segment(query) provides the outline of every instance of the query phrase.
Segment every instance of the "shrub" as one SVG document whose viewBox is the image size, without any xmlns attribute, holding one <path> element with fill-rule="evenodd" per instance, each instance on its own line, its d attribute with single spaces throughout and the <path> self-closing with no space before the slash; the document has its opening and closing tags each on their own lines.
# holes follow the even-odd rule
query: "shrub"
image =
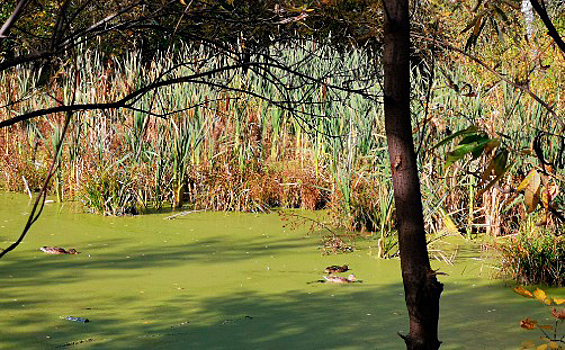
<svg viewBox="0 0 565 350">
<path fill-rule="evenodd" d="M 565 285 L 565 236 L 561 235 L 547 228 L 535 228 L 528 232 L 522 232 L 518 236 L 510 238 L 510 241 L 495 245 L 502 255 L 502 262 L 501 271 L 503 275 L 511 278 L 521 284 L 530 285 L 540 285 L 540 284 L 560 287 Z"/>
</svg>

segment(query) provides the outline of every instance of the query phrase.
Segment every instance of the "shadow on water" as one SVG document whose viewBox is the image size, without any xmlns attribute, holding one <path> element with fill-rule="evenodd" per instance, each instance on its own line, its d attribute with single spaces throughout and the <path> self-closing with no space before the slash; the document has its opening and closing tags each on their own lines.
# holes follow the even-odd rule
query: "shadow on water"
<svg viewBox="0 0 565 350">
<path fill-rule="evenodd" d="M 403 349 L 403 343 L 397 335 L 398 331 L 406 331 L 407 324 L 400 284 L 383 286 L 323 286 L 324 291 L 310 292 L 301 291 L 268 297 L 252 292 L 204 299 L 201 311 L 188 317 L 179 323 L 167 327 L 146 325 L 144 335 L 135 338 L 121 337 L 116 338 L 113 345 L 125 348 L 178 349 Z M 536 339 L 539 335 L 526 332 L 518 326 L 525 312 L 529 315 L 541 319 L 545 314 L 539 304 L 524 305 L 524 301 L 507 294 L 508 290 L 469 284 L 447 292 L 442 302 L 441 330 L 440 339 L 444 341 L 443 349 L 517 349 L 523 339 Z M 139 310 L 142 319 L 152 319 L 157 324 L 165 324 L 170 315 L 182 315 L 185 299 L 181 297 L 170 301 L 165 308 Z M 217 319 L 221 319 L 204 325 L 198 323 L 198 319 Z M 99 348 L 106 348 L 102 343 Z"/>
<path fill-rule="evenodd" d="M 108 239 L 103 243 L 90 244 L 81 254 L 76 256 L 43 254 L 37 249 L 32 257 L 19 257 L 12 259 L 3 259 L 0 263 L 3 273 L 10 272 L 10 276 L 17 276 L 19 285 L 32 284 L 37 282 L 38 273 L 42 276 L 46 284 L 53 283 L 57 284 L 74 282 L 87 278 L 89 273 L 98 270 L 106 271 L 110 270 L 123 271 L 130 275 L 139 269 L 155 268 L 195 263 L 200 264 L 228 264 L 233 262 L 250 260 L 268 256 L 274 256 L 283 252 L 291 252 L 298 249 L 313 249 L 312 241 L 307 241 L 301 238 L 271 238 L 260 240 L 255 237 L 249 238 L 243 237 L 231 242 L 219 236 L 188 243 L 175 245 L 164 245 L 156 247 L 151 244 L 140 247 L 132 247 L 128 245 L 116 252 L 116 248 L 126 240 L 118 239 Z M 108 252 L 108 246 L 112 246 L 112 252 Z"/>
<path fill-rule="evenodd" d="M 66 269 L 75 273 L 73 282 L 82 286 L 57 298 L 56 291 L 42 292 L 45 288 L 38 277 L 35 287 L 28 280 L 24 288 L 4 288 L 2 299 L 13 298 L 19 302 L 2 303 L 2 324 L 10 323 L 0 340 L 0 349 L 53 349 L 57 348 L 84 349 L 393 349 L 403 349 L 403 344 L 395 332 L 406 331 L 407 319 L 400 283 L 380 284 L 378 278 L 366 280 L 361 284 L 343 285 L 307 284 L 308 276 L 300 275 L 301 281 L 292 281 L 290 290 L 284 283 L 284 278 L 266 278 L 265 284 L 273 286 L 239 291 L 228 283 L 220 290 L 214 290 L 214 281 L 196 279 L 190 282 L 201 289 L 183 288 L 173 291 L 158 281 L 154 294 L 145 296 L 130 288 L 107 286 L 108 291 L 104 293 L 105 283 L 115 280 L 113 276 L 92 285 L 94 289 L 88 295 L 89 275 L 80 275 L 81 265 Z M 516 349 L 523 338 L 532 337 L 518 327 L 519 321 L 526 315 L 542 319 L 546 311 L 536 303 L 520 298 L 499 283 L 486 283 L 478 279 L 468 279 L 454 283 L 445 277 L 446 289 L 441 302 L 440 339 L 445 342 L 441 349 Z M 92 322 L 85 324 L 56 320 L 59 316 L 71 314 L 90 317 Z M 154 262 L 158 269 L 185 264 L 180 259 L 175 262 Z M 150 278 L 140 284 L 148 290 L 154 282 Z M 144 276 L 128 276 L 128 281 L 138 280 Z M 105 270 L 107 265 L 99 265 L 100 270 Z M 279 288 L 284 292 L 271 292 Z M 67 287 L 61 285 L 61 293 Z"/>
<path fill-rule="evenodd" d="M 369 246 L 347 255 L 321 256 L 318 237 L 304 235 L 307 230 L 286 232 L 276 216 L 204 213 L 171 221 L 157 215 L 138 218 L 104 218 L 91 215 L 61 214 L 48 211 L 19 250 L 0 262 L 0 349 L 385 349 L 403 349 L 403 342 L 395 333 L 408 330 L 398 260 L 374 260 Z M 517 296 L 500 282 L 481 277 L 482 262 L 463 258 L 455 267 L 433 261 L 434 267 L 450 274 L 441 278 L 446 285 L 441 301 L 440 339 L 445 342 L 441 349 L 516 349 L 523 339 L 538 337 L 519 328 L 519 322 L 525 315 L 542 320 L 549 313 L 539 304 Z M 363 283 L 335 285 L 308 282 L 320 279 L 325 265 L 348 263 Z M 83 252 L 77 256 L 49 256 L 38 251 L 39 246 L 64 244 L 66 248 L 75 247 Z M 11 222 L 9 211 L 0 208 L 0 236 L 5 236 Z M 89 323 L 68 322 L 59 318 L 70 315 L 89 318 Z"/>
<path fill-rule="evenodd" d="M 113 309 L 96 312 L 97 317 L 87 324 L 63 323 L 49 330 L 49 340 L 36 333 L 3 336 L 0 342 L 7 349 L 64 348 L 116 349 L 403 349 L 403 345 L 396 332 L 406 330 L 406 314 L 399 284 L 383 286 L 367 286 L 357 285 L 337 286 L 321 285 L 281 294 L 269 295 L 248 291 L 201 299 L 195 309 L 192 295 L 184 294 L 168 299 L 159 305 L 138 305 L 127 310 L 118 306 L 131 304 L 130 298 L 115 296 L 112 301 Z M 442 300 L 441 332 L 440 339 L 445 342 L 441 349 L 515 349 L 527 335 L 517 325 L 525 312 L 531 316 L 540 316 L 538 307 L 524 306 L 523 301 L 487 286 L 479 287 L 464 285 L 447 293 Z M 14 320 L 24 327 L 29 323 L 41 322 L 40 315 L 29 314 L 26 318 Z M 89 339 L 94 341 L 82 344 L 77 341 Z M 76 346 L 63 346 L 74 341 Z M 127 314 L 127 318 L 120 317 L 122 311 Z M 487 301 L 482 297 L 489 294 Z M 29 342 L 31 336 L 36 342 Z"/>
</svg>

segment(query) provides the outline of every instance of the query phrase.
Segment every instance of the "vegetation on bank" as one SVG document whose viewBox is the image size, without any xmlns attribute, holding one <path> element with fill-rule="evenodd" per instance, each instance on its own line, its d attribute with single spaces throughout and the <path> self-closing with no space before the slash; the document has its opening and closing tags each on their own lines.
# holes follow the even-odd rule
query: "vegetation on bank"
<svg viewBox="0 0 565 350">
<path fill-rule="evenodd" d="M 521 232 L 509 237 L 496 245 L 497 250 L 501 253 L 502 275 L 504 277 L 512 279 L 524 285 L 546 285 L 562 287 L 565 286 L 565 235 L 552 229 L 541 227 L 536 227 L 529 219 L 527 224 L 523 226 Z"/>
<path fill-rule="evenodd" d="M 212 210 L 264 211 L 277 207 L 333 210 L 334 223 L 345 229 L 371 233 L 383 244 L 382 257 L 394 252 L 395 216 L 382 113 L 379 101 L 330 88 L 362 83 L 372 95 L 380 95 L 380 75 L 374 55 L 361 47 L 342 54 L 325 45 L 311 42 L 274 45 L 270 55 L 320 78 L 303 89 L 279 90 L 250 70 L 217 74 L 210 83 L 195 82 L 168 86 L 142 96 L 130 109 L 83 111 L 74 115 L 51 189 L 59 200 L 79 200 L 92 211 L 112 215 L 134 214 L 167 206 Z M 563 109 L 565 98 L 555 86 L 564 81 L 564 62 L 541 32 L 525 41 L 514 28 L 507 28 L 509 40 L 503 45 L 486 45 L 480 42 L 482 66 L 466 56 L 453 55 L 432 63 L 436 80 L 429 84 L 429 67 L 414 71 L 413 95 L 414 132 L 420 162 L 422 191 L 428 232 L 459 233 L 470 237 L 482 233 L 500 236 L 522 231 L 528 240 L 535 230 L 525 230 L 524 225 L 531 209 L 523 200 L 527 189 L 517 190 L 531 170 L 538 168 L 538 155 L 533 147 L 534 136 L 538 134 L 543 157 L 562 165 L 563 136 L 557 119 L 523 91 L 503 82 L 488 69 L 495 66 L 497 71 L 545 100 L 556 112 Z M 0 104 L 11 105 L 15 114 L 68 103 L 77 84 L 77 103 L 89 101 L 111 102 L 153 80 L 180 76 L 237 62 L 221 56 L 213 57 L 202 48 L 187 46 L 156 54 L 148 62 L 139 50 L 108 59 L 100 52 L 85 50 L 75 58 L 61 63 L 51 82 L 45 85 L 36 67 L 1 73 Z M 0 137 L 1 188 L 31 192 L 39 188 L 61 134 L 62 116 L 33 120 L 4 129 Z M 458 150 L 452 143 L 433 148 L 443 139 L 472 125 L 505 152 L 504 171 L 486 172 L 499 155 L 484 148 L 480 158 L 470 154 L 447 168 L 446 160 Z M 550 201 L 556 209 L 563 203 L 559 191 L 563 177 L 563 167 L 556 166 L 536 191 L 539 195 L 557 187 Z M 272 68 L 272 80 L 293 84 L 285 72 Z M 550 212 L 541 226 L 550 226 L 560 223 Z M 500 174 L 496 185 L 485 188 Z M 181 58 L 193 64 L 177 65 Z M 455 11 L 446 7 L 446 18 Z M 301 101 L 286 106 L 282 101 Z M 456 23 L 463 31 L 466 21 Z M 253 91 L 255 96 L 240 91 Z M 1 121 L 10 115 L 0 115 Z"/>
</svg>

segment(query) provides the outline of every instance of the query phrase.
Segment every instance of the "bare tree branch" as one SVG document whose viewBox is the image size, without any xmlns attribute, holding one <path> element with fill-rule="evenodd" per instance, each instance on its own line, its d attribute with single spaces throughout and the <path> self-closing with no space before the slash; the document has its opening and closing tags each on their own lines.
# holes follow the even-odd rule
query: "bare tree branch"
<svg viewBox="0 0 565 350">
<path fill-rule="evenodd" d="M 163 80 L 161 80 L 161 76 L 151 83 L 130 93 L 117 101 L 105 103 L 72 104 L 36 110 L 7 119 L 0 122 L 0 129 L 27 120 L 56 113 L 67 112 L 124 108 L 132 107 L 135 102 L 146 93 L 159 88 L 172 85 L 184 83 L 196 83 L 203 84 L 242 93 L 268 101 L 285 110 L 290 110 L 292 109 L 284 104 L 289 101 L 277 101 L 252 91 L 238 88 L 230 87 L 226 84 L 208 81 L 203 79 L 211 77 L 222 72 L 237 70 L 245 66 L 258 67 L 266 71 L 276 68 L 296 76 L 314 83 L 326 84 L 322 79 L 312 77 L 298 71 L 289 69 L 288 67 L 280 63 L 263 63 L 251 62 L 225 66 L 207 71 L 187 76 Z M 364 89 L 352 89 L 327 83 L 326 87 L 339 91 L 356 94 L 375 100 L 380 97 L 369 93 Z M 315 117 L 324 117 L 320 115 L 312 115 Z M 300 101 L 293 102 L 300 104 Z"/>
<path fill-rule="evenodd" d="M 536 12 L 540 17 L 548 30 L 547 34 L 554 39 L 555 42 L 561 51 L 565 54 L 565 43 L 559 34 L 548 15 L 546 10 L 541 5 L 537 0 L 529 0 L 532 6 Z"/>
<path fill-rule="evenodd" d="M 29 1 L 30 0 L 20 0 L 17 5 L 12 14 L 6 21 L 0 29 L 0 44 L 6 38 L 9 31 L 14 24 L 20 16 L 21 12 L 25 7 Z"/>
<path fill-rule="evenodd" d="M 554 116 L 557 123 L 565 130 L 565 121 L 555 112 L 554 108 L 529 89 L 529 87 L 519 84 L 517 84 L 506 77 L 475 56 L 468 53 L 463 50 L 456 47 L 452 45 L 436 39 L 422 36 L 417 34 L 412 34 L 417 38 L 434 43 L 445 48 L 465 56 L 469 58 L 480 65 L 488 71 L 516 89 L 520 90 L 527 94 L 546 109 L 550 114 Z"/>
</svg>

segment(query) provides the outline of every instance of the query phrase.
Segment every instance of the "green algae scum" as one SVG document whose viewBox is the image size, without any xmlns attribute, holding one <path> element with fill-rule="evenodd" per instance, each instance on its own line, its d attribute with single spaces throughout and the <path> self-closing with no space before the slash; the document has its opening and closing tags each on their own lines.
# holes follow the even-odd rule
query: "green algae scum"
<svg viewBox="0 0 565 350">
<path fill-rule="evenodd" d="M 321 255 L 320 236 L 303 228 L 288 230 L 276 214 L 196 213 L 166 221 L 167 213 L 118 218 L 79 213 L 54 203 L 48 205 L 43 215 L 20 247 L 0 261 L 0 349 L 401 349 L 405 346 L 396 333 L 407 331 L 407 318 L 400 275 L 399 261 L 376 259 L 376 242 L 358 242 L 353 254 Z M 478 258 L 478 252 L 460 253 L 453 266 L 436 260 L 432 266 L 449 275 L 440 277 L 446 288 L 441 300 L 440 338 L 444 343 L 441 349 L 519 349 L 522 341 L 540 337 L 519 327 L 520 320 L 527 316 L 543 321 L 550 316 L 545 308 L 514 293 L 500 281 L 491 278 L 492 266 Z M 27 197 L 3 193 L 0 197 L 0 239 L 4 248 L 19 234 L 30 208 Z M 352 271 L 364 283 L 336 284 L 310 282 L 323 278 L 325 266 L 348 264 Z M 51 255 L 39 251 L 41 246 L 57 246 L 80 251 L 79 255 Z M 563 289 L 552 289 L 548 294 L 563 295 Z"/>
</svg>

